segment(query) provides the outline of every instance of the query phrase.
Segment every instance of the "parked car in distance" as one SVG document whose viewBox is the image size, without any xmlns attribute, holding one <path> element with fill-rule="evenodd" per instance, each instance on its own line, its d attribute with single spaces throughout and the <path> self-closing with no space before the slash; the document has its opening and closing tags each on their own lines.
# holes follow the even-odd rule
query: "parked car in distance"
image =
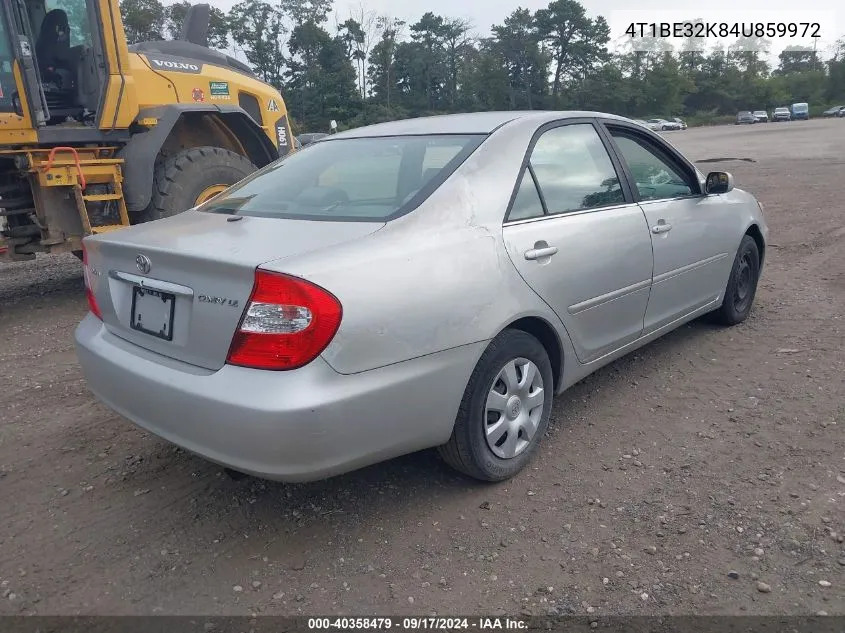
<svg viewBox="0 0 845 633">
<path fill-rule="evenodd" d="M 791 121 L 791 114 L 789 108 L 785 107 L 777 107 L 773 112 L 771 120 L 772 122 L 787 121 Z"/>
<path fill-rule="evenodd" d="M 823 116 L 828 117 L 845 117 L 845 105 L 839 105 L 828 109 L 823 112 Z"/>
<path fill-rule="evenodd" d="M 302 133 L 297 138 L 303 147 L 311 144 L 328 136 L 328 133 Z"/>
<path fill-rule="evenodd" d="M 687 124 L 681 119 L 677 117 L 675 117 L 671 120 L 673 121 L 679 125 L 679 129 L 684 130 L 688 128 Z"/>
<path fill-rule="evenodd" d="M 737 115 L 736 120 L 736 124 L 753 124 L 757 122 L 756 117 L 749 111 L 740 111 Z"/>
<path fill-rule="evenodd" d="M 769 122 L 769 117 L 767 111 L 763 110 L 759 110 L 752 113 L 754 117 L 757 122 Z"/>
<path fill-rule="evenodd" d="M 792 119 L 797 120 L 809 120 L 809 109 L 807 103 L 793 103 L 791 111 Z"/>
<path fill-rule="evenodd" d="M 662 131 L 673 130 L 677 130 L 681 129 L 680 124 L 674 121 L 663 119 L 650 119 L 648 121 L 650 129 L 655 130 Z"/>
<path fill-rule="evenodd" d="M 632 119 L 633 122 L 644 127 L 651 129 L 650 125 L 647 121 L 639 119 Z"/>
<path fill-rule="evenodd" d="M 704 314 L 729 327 L 748 317 L 764 263 L 768 231 L 759 202 L 721 171 L 705 174 L 659 135 L 623 117 L 600 113 L 523 111 L 459 114 L 395 121 L 344 131 L 267 165 L 199 207 L 161 220 L 84 238 L 83 267 L 89 311 L 75 331 L 76 352 L 89 387 L 100 400 L 142 428 L 211 461 L 248 474 L 289 482 L 320 479 L 433 446 L 457 470 L 483 481 L 502 481 L 522 470 L 537 451 L 548 427 L 554 396 L 606 364 Z M 724 337 L 722 356 L 742 353 Z"/>
</svg>

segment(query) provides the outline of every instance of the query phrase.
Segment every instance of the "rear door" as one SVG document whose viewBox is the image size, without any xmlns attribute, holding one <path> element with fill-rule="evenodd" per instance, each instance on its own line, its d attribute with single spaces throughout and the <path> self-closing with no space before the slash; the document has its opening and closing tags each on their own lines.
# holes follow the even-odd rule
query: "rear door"
<svg viewBox="0 0 845 633">
<path fill-rule="evenodd" d="M 714 301 L 724 289 L 736 246 L 732 233 L 735 222 L 731 220 L 735 209 L 720 195 L 707 196 L 703 193 L 694 168 L 666 143 L 629 125 L 609 123 L 605 125 L 627 172 L 632 190 L 647 219 L 653 249 L 654 265 L 651 294 L 645 318 L 645 333 L 653 331 Z"/>
<path fill-rule="evenodd" d="M 557 314 L 565 325 L 580 362 L 590 362 L 634 340 L 642 333 L 652 274 L 652 257 L 650 237 L 642 210 L 633 201 L 592 119 L 576 119 L 541 128 L 531 147 L 503 228 L 503 234 L 508 253 L 522 277 Z"/>
</svg>

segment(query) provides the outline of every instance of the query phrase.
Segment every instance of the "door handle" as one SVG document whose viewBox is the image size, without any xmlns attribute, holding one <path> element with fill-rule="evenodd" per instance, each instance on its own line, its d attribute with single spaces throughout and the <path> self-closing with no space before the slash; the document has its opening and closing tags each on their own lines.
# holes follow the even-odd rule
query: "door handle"
<svg viewBox="0 0 845 633">
<path fill-rule="evenodd" d="M 652 233 L 657 234 L 666 233 L 672 229 L 672 225 L 660 220 L 657 225 L 651 227 Z"/>
<path fill-rule="evenodd" d="M 553 246 L 548 247 L 531 249 L 526 251 L 524 254 L 525 260 L 535 260 L 543 258 L 552 256 L 558 252 L 558 248 Z"/>
</svg>

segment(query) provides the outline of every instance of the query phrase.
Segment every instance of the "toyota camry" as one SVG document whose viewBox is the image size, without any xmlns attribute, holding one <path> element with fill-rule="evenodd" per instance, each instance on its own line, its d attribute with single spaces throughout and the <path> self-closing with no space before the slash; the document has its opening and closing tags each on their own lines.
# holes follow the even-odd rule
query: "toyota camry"
<svg viewBox="0 0 845 633">
<path fill-rule="evenodd" d="M 177 215 L 84 240 L 83 267 L 90 311 L 75 331 L 77 353 L 89 387 L 100 400 L 142 428 L 215 463 L 264 478 L 288 481 L 321 479 L 433 446 L 450 465 L 475 479 L 498 482 L 517 474 L 537 452 L 549 423 L 554 396 L 611 361 L 702 315 L 728 326 L 743 322 L 750 312 L 765 258 L 767 230 L 760 204 L 725 172 L 704 173 L 662 137 L 627 118 L 592 112 L 505 112 L 450 115 L 390 122 L 338 133 L 263 168 L 200 206 Z"/>
</svg>

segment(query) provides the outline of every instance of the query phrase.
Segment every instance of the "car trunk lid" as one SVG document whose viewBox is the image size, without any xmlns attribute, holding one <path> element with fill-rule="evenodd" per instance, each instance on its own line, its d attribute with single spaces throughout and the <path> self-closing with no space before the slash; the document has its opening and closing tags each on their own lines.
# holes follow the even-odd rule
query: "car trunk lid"
<svg viewBox="0 0 845 633">
<path fill-rule="evenodd" d="M 216 370 L 224 365 L 232 339 L 253 289 L 255 269 L 265 263 L 307 253 L 366 236 L 383 227 L 384 223 L 314 221 L 234 216 L 196 211 L 188 211 L 176 216 L 85 240 L 94 293 L 106 327 L 111 333 L 148 350 L 207 369 Z"/>
</svg>

